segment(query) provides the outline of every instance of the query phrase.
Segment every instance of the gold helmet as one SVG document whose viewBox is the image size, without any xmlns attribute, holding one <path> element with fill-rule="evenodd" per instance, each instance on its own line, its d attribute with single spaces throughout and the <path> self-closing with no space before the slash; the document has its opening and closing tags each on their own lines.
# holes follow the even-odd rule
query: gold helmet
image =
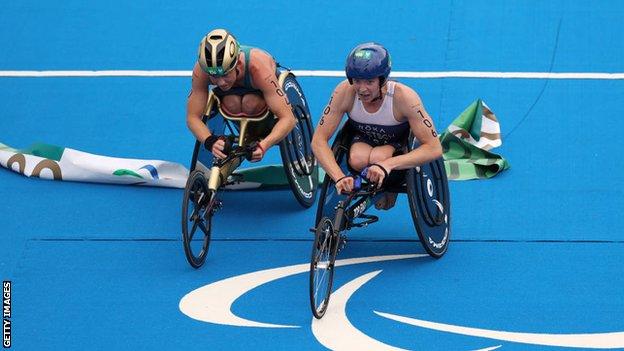
<svg viewBox="0 0 624 351">
<path fill-rule="evenodd" d="M 223 76 L 230 72 L 237 65 L 240 49 L 239 44 L 234 36 L 226 30 L 222 29 L 215 29 L 207 34 L 202 40 L 199 46 L 198 55 L 198 61 L 201 68 L 208 74 L 216 76 Z"/>
</svg>

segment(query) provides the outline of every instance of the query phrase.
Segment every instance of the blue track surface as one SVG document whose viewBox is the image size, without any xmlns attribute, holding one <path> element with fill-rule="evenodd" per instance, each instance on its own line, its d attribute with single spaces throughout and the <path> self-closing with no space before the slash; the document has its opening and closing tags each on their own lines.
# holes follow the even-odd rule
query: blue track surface
<svg viewBox="0 0 624 351">
<path fill-rule="evenodd" d="M 500 346 L 501 350 L 555 350 L 564 348 L 446 332 L 399 323 L 377 315 L 375 311 L 457 326 L 520 333 L 574 334 L 624 332 L 624 216 L 624 161 L 620 119 L 624 112 L 624 80 L 472 79 L 403 79 L 418 92 L 441 132 L 473 99 L 482 98 L 496 114 L 502 126 L 503 146 L 495 150 L 509 160 L 513 168 L 488 181 L 451 182 L 453 242 L 443 259 L 418 258 L 343 266 L 336 271 L 335 290 L 368 272 L 383 270 L 354 293 L 345 308 L 349 321 L 364 334 L 389 346 L 422 350 L 476 350 Z M 202 322 L 189 317 L 179 309 L 180 300 L 194 289 L 242 274 L 309 262 L 314 209 L 301 210 L 288 191 L 230 192 L 217 221 L 208 259 L 203 269 L 193 270 L 184 260 L 179 227 L 182 190 L 32 180 L 0 168 L 1 228 L 0 276 L 13 282 L 13 348 L 17 350 L 139 349 L 280 350 L 324 349 L 323 344 L 312 332 L 307 292 L 307 273 L 292 274 L 245 292 L 232 306 L 233 314 L 256 321 L 301 326 L 293 329 L 242 327 Z M 624 72 L 624 2 L 550 1 L 501 2 L 451 1 L 395 1 L 383 4 L 352 1 L 299 4 L 286 1 L 188 4 L 157 2 L 53 2 L 25 1 L 4 4 L 0 13 L 0 70 L 191 70 L 199 38 L 212 28 L 222 26 L 231 29 L 241 42 L 265 48 L 291 69 L 341 70 L 348 50 L 361 41 L 376 40 L 390 48 L 395 71 Z M 185 106 L 190 78 L 0 78 L 0 142 L 19 148 L 39 141 L 110 156 L 169 160 L 189 165 L 194 141 L 185 126 Z M 375 225 L 349 232 L 350 241 L 340 258 L 421 253 L 405 199 L 400 197 L 397 206 Z M 339 78 L 301 77 L 300 81 L 316 121 Z M 280 160 L 277 150 L 272 150 L 268 162 Z M 358 345 L 347 349 L 383 349 Z"/>
</svg>

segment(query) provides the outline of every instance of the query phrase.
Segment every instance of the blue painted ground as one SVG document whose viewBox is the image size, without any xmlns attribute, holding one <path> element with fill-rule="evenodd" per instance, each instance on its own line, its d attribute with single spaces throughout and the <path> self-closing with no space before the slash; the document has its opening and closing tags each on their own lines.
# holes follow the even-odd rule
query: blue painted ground
<svg viewBox="0 0 624 351">
<path fill-rule="evenodd" d="M 455 334 L 400 324 L 373 314 L 373 310 L 431 321 L 476 328 L 531 333 L 595 333 L 624 331 L 624 278 L 623 257 L 624 160 L 619 118 L 624 114 L 624 80 L 405 79 L 420 95 L 440 132 L 475 98 L 482 98 L 500 118 L 504 145 L 496 150 L 510 161 L 512 169 L 489 181 L 451 182 L 453 234 L 449 252 L 442 260 L 418 259 L 373 263 L 344 267 L 337 270 L 336 288 L 372 270 L 384 271 L 357 291 L 350 300 L 346 312 L 352 324 L 370 337 L 399 348 L 431 350 L 472 350 L 502 345 L 501 350 L 558 349 Z M 1 228 L 0 276 L 13 281 L 13 348 L 17 350 L 128 349 L 324 349 L 310 330 L 306 273 L 265 284 L 243 295 L 233 306 L 234 313 L 253 320 L 303 326 L 298 329 L 268 329 L 235 327 L 195 321 L 181 312 L 177 303 L 189 291 L 219 280 L 254 271 L 308 262 L 314 208 L 302 212 L 288 191 L 229 193 L 224 210 L 219 215 L 207 265 L 196 272 L 184 261 L 179 225 L 182 190 L 43 181 L 0 170 Z M 357 43 L 374 39 L 389 46 L 396 71 L 427 71 L 624 72 L 623 3 L 612 0 L 589 4 L 579 1 L 503 3 L 446 0 L 378 4 L 358 2 L 295 4 L 291 2 L 183 4 L 67 1 L 61 4 L 26 1 L 4 4 L 0 17 L 0 70 L 95 70 L 104 69 L 191 70 L 200 36 L 217 25 L 230 28 L 242 42 L 266 48 L 285 65 L 295 69 L 341 70 L 347 52 Z M 19 148 L 40 141 L 110 156 L 169 160 L 189 165 L 194 141 L 185 126 L 185 105 L 190 78 L 0 78 L 0 142 Z M 342 254 L 344 258 L 421 252 L 404 198 L 396 207 L 373 226 L 350 233 L 351 242 Z M 338 78 L 299 78 L 316 120 Z M 279 161 L 274 150 L 267 161 Z"/>
</svg>

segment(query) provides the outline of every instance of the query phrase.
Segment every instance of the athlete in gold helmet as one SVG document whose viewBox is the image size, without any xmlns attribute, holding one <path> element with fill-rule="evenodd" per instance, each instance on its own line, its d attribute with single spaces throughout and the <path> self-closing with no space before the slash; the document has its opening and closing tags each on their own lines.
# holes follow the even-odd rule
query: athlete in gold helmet
<svg viewBox="0 0 624 351">
<path fill-rule="evenodd" d="M 209 93 L 209 85 L 216 86 L 213 90 L 220 99 L 222 108 L 231 115 L 259 115 L 267 108 L 277 117 L 277 121 L 268 135 L 260 141 L 253 154 L 252 161 L 259 161 L 263 157 L 266 150 L 283 139 L 294 127 L 296 121 L 285 94 L 280 89 L 276 72 L 276 63 L 272 56 L 263 50 L 252 47 L 240 45 L 234 36 L 224 29 L 215 29 L 207 34 L 200 42 L 197 62 L 194 67 L 192 77 L 192 90 L 187 102 L 187 125 L 196 138 L 217 157 L 224 158 L 224 140 L 217 135 L 212 134 L 202 120 Z"/>
</svg>

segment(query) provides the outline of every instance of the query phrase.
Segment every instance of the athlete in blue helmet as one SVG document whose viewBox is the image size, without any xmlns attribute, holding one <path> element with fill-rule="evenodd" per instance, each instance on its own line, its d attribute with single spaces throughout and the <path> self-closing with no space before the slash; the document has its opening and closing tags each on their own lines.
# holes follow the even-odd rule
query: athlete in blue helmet
<svg viewBox="0 0 624 351">
<path fill-rule="evenodd" d="M 323 168 L 336 183 L 336 187 L 339 192 L 348 192 L 353 189 L 354 179 L 349 175 L 345 175 L 333 156 L 329 142 L 345 114 L 348 116 L 348 123 L 356 130 L 349 153 L 348 164 L 357 171 L 369 166 L 367 178 L 381 186 L 385 178 L 394 170 L 409 169 L 429 162 L 440 157 L 442 153 L 442 148 L 431 118 L 426 111 L 417 93 L 408 86 L 388 79 L 391 69 L 391 60 L 388 51 L 380 44 L 369 42 L 357 46 L 348 55 L 345 68 L 347 79 L 338 84 L 334 91 L 315 131 L 312 143 L 314 153 Z M 396 151 L 405 148 L 404 144 L 411 130 L 420 143 L 419 147 L 408 153 L 394 156 Z M 396 199 L 396 194 L 387 194 L 376 204 L 376 208 L 387 209 L 393 206 Z"/>
</svg>

